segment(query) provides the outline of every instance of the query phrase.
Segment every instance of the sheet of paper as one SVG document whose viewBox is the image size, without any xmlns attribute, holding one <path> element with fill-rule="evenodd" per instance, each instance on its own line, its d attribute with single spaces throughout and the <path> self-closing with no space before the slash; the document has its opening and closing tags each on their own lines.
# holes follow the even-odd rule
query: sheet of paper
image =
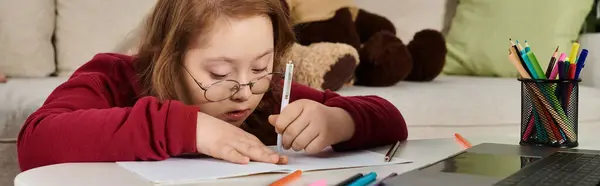
<svg viewBox="0 0 600 186">
<path fill-rule="evenodd" d="M 173 158 L 161 161 L 146 161 L 124 162 L 117 162 L 120 166 L 145 178 L 146 179 L 155 183 L 173 183 L 199 181 L 244 176 L 255 174 L 271 172 L 292 172 L 296 170 L 310 171 L 330 169 L 335 169 L 357 167 L 385 165 L 412 162 L 409 160 L 394 158 L 392 162 L 384 162 L 384 155 L 369 151 L 358 151 L 339 153 L 328 149 L 322 153 L 314 155 L 308 155 L 302 152 L 287 151 L 282 154 L 289 155 L 289 161 L 287 165 L 279 165 L 255 162 L 244 165 L 231 163 L 221 160 L 210 158 L 195 158 L 191 159 L 185 158 Z"/>
</svg>

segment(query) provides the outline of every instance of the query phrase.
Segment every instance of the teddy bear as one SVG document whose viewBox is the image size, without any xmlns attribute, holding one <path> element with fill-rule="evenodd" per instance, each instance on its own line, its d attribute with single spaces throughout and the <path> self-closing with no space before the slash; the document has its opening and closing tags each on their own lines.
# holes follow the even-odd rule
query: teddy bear
<svg viewBox="0 0 600 186">
<path fill-rule="evenodd" d="M 279 66 L 274 69 L 280 72 L 285 71 L 286 62 L 290 62 L 294 64 L 294 68 L 293 81 L 310 87 L 319 90 L 329 90 L 336 91 L 345 86 L 351 86 L 356 68 L 359 64 L 359 56 L 358 51 L 350 45 L 342 43 L 320 42 L 305 46 L 298 43 L 294 43 L 287 53 L 283 57 Z"/>
<path fill-rule="evenodd" d="M 352 78 L 343 84 L 348 85 L 377 86 L 390 86 L 404 80 L 409 81 L 430 81 L 436 78 L 442 71 L 445 61 L 447 50 L 444 37 L 438 30 L 425 29 L 416 33 L 412 41 L 406 44 L 396 35 L 396 29 L 392 22 L 384 17 L 367 11 L 356 6 L 352 0 L 280 0 L 290 17 L 297 40 L 297 46 L 308 46 L 318 43 L 346 44 L 354 48 L 358 53 L 358 64 L 354 69 L 354 74 L 348 75 Z M 309 75 L 318 80 L 324 73 L 303 74 L 304 79 L 310 79 Z M 347 68 L 352 71 L 352 66 L 345 64 L 343 68 Z M 316 67 L 324 62 L 314 62 Z M 336 79 L 341 80 L 348 77 L 347 75 Z M 307 83 L 308 80 L 298 80 L 302 83 Z M 329 69 L 341 71 L 334 67 Z M 320 70 L 328 70 L 327 66 Z M 311 62 L 305 59 L 303 63 Z"/>
</svg>

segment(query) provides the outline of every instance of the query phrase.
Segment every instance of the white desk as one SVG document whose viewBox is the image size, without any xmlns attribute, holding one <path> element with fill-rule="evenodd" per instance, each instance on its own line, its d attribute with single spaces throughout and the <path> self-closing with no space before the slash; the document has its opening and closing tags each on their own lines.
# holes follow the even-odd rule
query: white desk
<svg viewBox="0 0 600 186">
<path fill-rule="evenodd" d="M 136 174 L 128 171 L 120 167 L 114 163 L 66 163 L 37 168 L 19 174 L 15 179 L 15 186 L 50 186 L 83 185 L 89 186 L 104 185 L 152 186 L 157 185 L 145 180 Z M 409 140 L 399 147 L 395 157 L 413 160 L 414 163 L 385 166 L 367 167 L 324 171 L 304 172 L 300 179 L 294 182 L 293 185 L 306 185 L 320 179 L 326 179 L 329 184 L 334 184 L 354 174 L 359 173 L 377 172 L 378 177 L 383 177 L 393 172 L 403 173 L 434 162 L 459 152 L 464 148 L 456 142 L 454 138 Z M 207 182 L 200 182 L 186 185 L 267 185 L 285 175 L 283 174 L 264 174 L 251 176 Z M 518 138 L 496 138 L 474 137 L 464 136 L 474 145 L 487 142 L 510 144 L 518 144 Z M 591 141 L 587 142 L 580 140 L 580 144 L 579 148 L 596 149 L 600 149 L 598 144 Z M 388 147 L 381 147 L 373 150 L 379 153 L 385 154 Z"/>
</svg>

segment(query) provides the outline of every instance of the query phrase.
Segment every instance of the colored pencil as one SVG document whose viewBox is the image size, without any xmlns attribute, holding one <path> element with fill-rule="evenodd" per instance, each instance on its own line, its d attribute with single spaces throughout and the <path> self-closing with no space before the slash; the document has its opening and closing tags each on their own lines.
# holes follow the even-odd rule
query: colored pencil
<svg viewBox="0 0 600 186">
<path fill-rule="evenodd" d="M 546 76 L 548 79 L 552 79 L 550 78 L 551 76 L 551 72 L 552 72 L 556 62 L 558 49 L 559 49 L 559 47 L 558 45 L 554 52 L 552 56 L 546 71 L 545 74 L 546 72 Z"/>
</svg>

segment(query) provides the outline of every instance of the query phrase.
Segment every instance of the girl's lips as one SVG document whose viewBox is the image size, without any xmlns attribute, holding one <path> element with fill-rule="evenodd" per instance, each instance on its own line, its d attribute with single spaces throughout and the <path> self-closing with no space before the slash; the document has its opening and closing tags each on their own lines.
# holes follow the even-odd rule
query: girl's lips
<svg viewBox="0 0 600 186">
<path fill-rule="evenodd" d="M 250 109 L 247 109 L 243 110 L 239 110 L 228 112 L 224 114 L 225 120 L 230 121 L 239 121 L 245 119 L 250 113 Z"/>
</svg>

